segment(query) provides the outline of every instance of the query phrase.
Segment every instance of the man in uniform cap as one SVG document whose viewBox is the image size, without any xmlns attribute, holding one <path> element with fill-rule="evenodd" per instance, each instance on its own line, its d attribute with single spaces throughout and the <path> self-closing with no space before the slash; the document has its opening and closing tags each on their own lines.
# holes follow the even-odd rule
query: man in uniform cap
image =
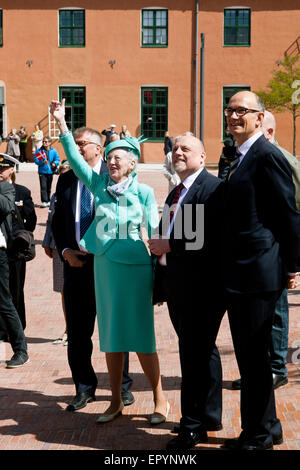
<svg viewBox="0 0 300 470">
<path fill-rule="evenodd" d="M 14 157 L 9 156 L 9 166 L 2 166 L 1 179 L 10 183 L 11 183 L 15 191 L 15 204 L 18 208 L 18 212 L 26 230 L 33 232 L 36 226 L 37 219 L 34 206 L 32 199 L 30 190 L 26 187 L 15 183 L 15 172 L 17 164 L 16 165 Z M 23 259 L 9 261 L 9 272 L 10 270 L 9 282 L 10 290 L 15 308 L 16 308 L 24 330 L 26 326 L 26 319 L 24 295 L 24 288 L 26 272 L 26 261 Z M 6 334 L 4 326 L 0 319 L 0 339 L 5 339 Z"/>
<path fill-rule="evenodd" d="M 7 243 L 9 236 L 8 231 L 12 229 L 12 218 L 11 214 L 14 209 L 15 201 L 15 191 L 13 185 L 8 182 L 4 179 L 5 172 L 10 168 L 17 164 L 18 160 L 13 157 L 5 154 L 0 154 L 0 317 L 3 321 L 9 336 L 9 340 L 11 344 L 14 353 L 10 361 L 7 361 L 7 368 L 14 368 L 19 367 L 27 363 L 29 359 L 27 352 L 27 345 L 26 340 L 20 319 L 17 311 L 14 306 L 9 286 L 9 263 L 7 253 Z"/>
<path fill-rule="evenodd" d="M 114 130 L 116 127 L 116 125 L 115 124 L 111 124 L 108 128 L 103 130 L 101 133 L 101 134 L 106 136 L 105 142 L 104 143 L 104 147 L 106 147 L 110 142 L 111 136 L 116 133 L 115 132 Z"/>
</svg>

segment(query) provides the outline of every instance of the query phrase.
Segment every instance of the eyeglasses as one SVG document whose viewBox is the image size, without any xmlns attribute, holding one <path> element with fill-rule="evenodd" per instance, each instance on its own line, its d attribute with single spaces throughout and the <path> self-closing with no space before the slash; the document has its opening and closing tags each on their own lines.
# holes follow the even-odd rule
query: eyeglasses
<svg viewBox="0 0 300 470">
<path fill-rule="evenodd" d="M 75 141 L 76 145 L 81 148 L 85 147 L 86 145 L 91 144 L 99 145 L 101 144 L 91 141 L 79 141 L 81 142 Z"/>
<path fill-rule="evenodd" d="M 231 116 L 234 112 L 239 117 L 243 116 L 248 113 L 261 112 L 263 111 L 252 109 L 240 107 L 236 108 L 232 108 L 228 107 L 230 108 L 225 108 L 224 113 L 226 117 Z"/>
<path fill-rule="evenodd" d="M 43 143 L 49 143 L 51 142 L 47 140 L 43 140 Z"/>
</svg>

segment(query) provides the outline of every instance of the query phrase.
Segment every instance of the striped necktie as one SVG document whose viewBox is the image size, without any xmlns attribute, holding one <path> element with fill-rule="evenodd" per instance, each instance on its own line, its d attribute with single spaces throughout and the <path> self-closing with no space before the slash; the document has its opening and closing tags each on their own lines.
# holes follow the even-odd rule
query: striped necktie
<svg viewBox="0 0 300 470">
<path fill-rule="evenodd" d="M 174 213 L 180 197 L 181 193 L 184 188 L 184 186 L 181 182 L 176 188 L 174 193 L 172 203 L 170 207 L 171 207 L 170 214 L 170 222 L 171 222 L 174 216 Z"/>
<path fill-rule="evenodd" d="M 227 181 L 229 180 L 232 175 L 236 170 L 240 161 L 240 158 L 242 154 L 241 152 L 237 150 L 235 154 L 235 156 L 233 160 L 231 161 L 230 165 L 230 169 L 227 176 Z"/>
<path fill-rule="evenodd" d="M 93 218 L 92 196 L 88 188 L 84 185 L 83 184 L 81 193 L 80 210 L 80 238 L 83 238 L 84 235 L 91 223 Z"/>
</svg>

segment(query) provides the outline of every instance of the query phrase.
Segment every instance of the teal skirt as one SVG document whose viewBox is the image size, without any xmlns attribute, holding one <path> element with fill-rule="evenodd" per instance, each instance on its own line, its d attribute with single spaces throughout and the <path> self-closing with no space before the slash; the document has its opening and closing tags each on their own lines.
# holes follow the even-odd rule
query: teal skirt
<svg viewBox="0 0 300 470">
<path fill-rule="evenodd" d="M 94 256 L 95 289 L 100 345 L 100 350 L 104 352 L 122 352 L 131 351 L 143 353 L 154 353 L 156 349 L 155 345 L 154 312 L 152 302 L 152 265 L 146 265 L 122 264 L 111 261 L 105 254 Z"/>
</svg>

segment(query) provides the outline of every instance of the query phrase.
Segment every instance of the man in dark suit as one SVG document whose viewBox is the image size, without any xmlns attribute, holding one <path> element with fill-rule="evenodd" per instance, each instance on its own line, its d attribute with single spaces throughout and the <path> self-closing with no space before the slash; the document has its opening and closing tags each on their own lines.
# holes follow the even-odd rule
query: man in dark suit
<svg viewBox="0 0 300 470">
<path fill-rule="evenodd" d="M 35 209 L 30 190 L 26 187 L 15 183 L 16 178 L 14 162 L 11 162 L 11 166 L 5 169 L 7 170 L 1 173 L 3 180 L 13 184 L 15 191 L 15 204 L 17 207 L 25 229 L 33 232 L 36 226 L 37 217 L 36 216 Z M 14 260 L 9 262 L 9 280 L 10 292 L 12 296 L 13 302 L 20 318 L 22 325 L 24 331 L 26 327 L 26 318 L 24 294 L 24 288 L 26 272 L 26 261 L 21 259 L 19 260 Z M 4 325 L 0 318 L 0 338 L 5 338 L 7 335 Z"/>
<path fill-rule="evenodd" d="M 84 225 L 86 230 L 93 217 L 92 210 L 93 204 L 90 205 L 90 213 L 87 214 L 86 209 L 82 207 L 82 191 L 86 189 L 82 183 L 75 175 L 72 170 L 59 176 L 56 191 L 57 200 L 52 223 L 52 228 L 57 248 L 64 262 L 64 293 L 68 339 L 68 359 L 77 394 L 67 407 L 70 412 L 83 408 L 88 403 L 95 400 L 95 392 L 97 385 L 97 378 L 91 362 L 92 350 L 92 337 L 94 329 L 96 311 L 93 266 L 93 256 L 85 250 L 79 243 L 82 236 L 82 226 L 83 222 L 80 213 L 84 211 L 89 218 L 88 223 Z M 107 167 L 101 156 L 102 148 L 102 139 L 100 133 L 90 128 L 85 127 L 77 129 L 73 134 L 80 152 L 89 165 L 99 174 L 107 172 Z M 125 362 L 123 378 L 122 397 L 124 405 L 129 405 L 134 402 L 134 398 L 129 389 L 133 380 L 128 375 L 128 353 L 125 353 Z"/>
<path fill-rule="evenodd" d="M 182 375 L 181 394 L 181 408 L 182 416 L 177 436 L 168 442 L 167 450 L 193 448 L 198 442 L 207 442 L 207 430 L 221 430 L 222 396 L 222 374 L 220 357 L 215 343 L 220 324 L 225 310 L 224 293 L 219 274 L 220 256 L 218 252 L 222 212 L 222 193 L 223 183 L 216 177 L 208 173 L 204 167 L 206 155 L 201 141 L 192 135 L 184 134 L 175 139 L 172 156 L 173 165 L 182 182 L 168 195 L 161 223 L 161 238 L 154 238 L 149 241 L 151 252 L 158 257 L 156 268 L 156 278 L 154 294 L 154 301 L 167 301 L 170 317 L 179 340 L 179 351 Z"/>
<path fill-rule="evenodd" d="M 12 214 L 15 204 L 15 191 L 13 185 L 5 180 L 5 175 L 10 168 L 14 167 L 18 162 L 15 158 L 4 154 L 0 154 L 0 317 L 4 324 L 6 330 L 9 336 L 9 341 L 14 353 L 10 361 L 7 361 L 7 368 L 17 368 L 29 362 L 29 358 L 27 352 L 27 344 L 21 322 L 13 302 L 9 287 L 9 265 L 7 253 L 7 244 L 12 227 Z"/>
<path fill-rule="evenodd" d="M 276 415 L 271 365 L 268 351 L 271 339 L 272 324 L 276 302 L 285 287 L 294 288 L 297 284 L 295 276 L 299 269 L 300 229 L 300 215 L 295 206 L 295 191 L 292 179 L 291 167 L 279 149 L 266 140 L 261 131 L 261 127 L 264 116 L 264 105 L 257 95 L 248 91 L 244 91 L 236 94 L 231 98 L 225 113 L 229 130 L 236 140 L 238 148 L 237 158 L 231 166 L 229 177 L 225 185 L 226 257 L 223 265 L 225 269 L 225 282 L 228 295 L 227 302 L 230 325 L 235 352 L 241 376 L 241 418 L 242 432 L 239 437 L 225 441 L 225 448 L 243 450 L 267 450 L 282 442 L 282 430 L 280 422 Z"/>
</svg>

